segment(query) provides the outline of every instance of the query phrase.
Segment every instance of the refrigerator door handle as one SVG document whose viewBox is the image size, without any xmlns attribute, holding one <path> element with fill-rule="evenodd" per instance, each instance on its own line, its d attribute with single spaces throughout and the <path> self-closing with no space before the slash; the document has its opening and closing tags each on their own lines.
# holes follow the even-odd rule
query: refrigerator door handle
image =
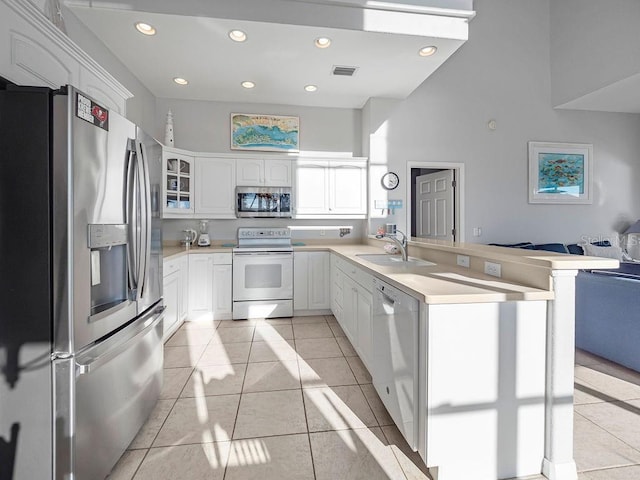
<svg viewBox="0 0 640 480">
<path fill-rule="evenodd" d="M 138 220 L 139 199 L 136 186 L 137 182 L 137 169 L 136 165 L 137 161 L 135 152 L 130 146 L 128 149 L 126 195 L 126 219 L 128 227 L 128 242 L 127 255 L 129 267 L 128 270 L 129 281 L 132 300 L 136 300 L 136 292 L 138 288 L 139 278 L 139 270 L 138 266 L 139 252 L 138 231 L 139 227 Z"/>
<path fill-rule="evenodd" d="M 155 327 L 158 323 L 162 321 L 165 315 L 166 306 L 159 306 L 153 311 L 147 319 L 142 318 L 138 321 L 144 326 L 140 326 L 136 332 L 129 338 L 108 349 L 97 356 L 86 355 L 90 358 L 84 361 L 81 355 L 76 362 L 76 371 L 77 375 L 89 374 L 104 365 L 124 351 Z"/>
<path fill-rule="evenodd" d="M 150 187 L 149 168 L 143 144 L 136 141 L 136 154 L 140 171 L 140 183 L 141 189 L 140 193 L 141 201 L 141 231 L 140 266 L 140 287 L 141 297 L 144 293 L 147 279 L 149 275 L 148 269 L 150 264 L 151 242 L 151 198 Z"/>
</svg>

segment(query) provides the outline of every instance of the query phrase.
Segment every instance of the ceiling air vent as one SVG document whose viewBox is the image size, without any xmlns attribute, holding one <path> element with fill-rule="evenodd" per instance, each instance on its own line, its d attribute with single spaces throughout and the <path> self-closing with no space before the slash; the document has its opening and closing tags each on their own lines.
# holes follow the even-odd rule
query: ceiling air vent
<svg viewBox="0 0 640 480">
<path fill-rule="evenodd" d="M 353 76 L 356 71 L 359 67 L 343 66 L 334 66 L 332 70 L 332 74 L 334 75 L 343 76 Z"/>
</svg>

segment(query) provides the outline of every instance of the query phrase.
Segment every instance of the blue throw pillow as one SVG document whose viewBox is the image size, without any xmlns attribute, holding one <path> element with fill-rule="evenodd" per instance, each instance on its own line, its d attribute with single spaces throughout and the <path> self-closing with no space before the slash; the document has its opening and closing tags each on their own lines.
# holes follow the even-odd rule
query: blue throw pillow
<svg viewBox="0 0 640 480">
<path fill-rule="evenodd" d="M 584 255 L 584 251 L 582 247 L 580 245 L 576 244 L 568 244 L 567 248 L 570 254 L 579 255 Z M 592 242 L 592 245 L 599 246 L 609 247 L 611 244 L 609 240 L 604 240 L 602 241 Z"/>
<path fill-rule="evenodd" d="M 542 250 L 560 253 L 568 254 L 569 252 L 567 248 L 564 244 L 560 243 L 550 243 L 546 244 L 537 244 L 533 246 L 537 250 Z"/>
<path fill-rule="evenodd" d="M 570 254 L 577 255 L 584 255 L 584 251 L 582 247 L 577 244 L 570 244 L 566 246 Z"/>
</svg>

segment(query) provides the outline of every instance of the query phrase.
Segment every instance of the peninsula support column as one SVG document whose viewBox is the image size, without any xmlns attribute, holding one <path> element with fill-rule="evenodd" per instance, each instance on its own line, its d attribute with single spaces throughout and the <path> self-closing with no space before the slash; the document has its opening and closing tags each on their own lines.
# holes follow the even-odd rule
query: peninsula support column
<svg viewBox="0 0 640 480">
<path fill-rule="evenodd" d="M 547 315 L 545 422 L 545 450 L 542 472 L 549 480 L 577 480 L 577 470 L 573 455 L 573 413 L 575 334 L 575 278 L 578 270 L 552 270 L 552 277 L 555 299 L 548 302 Z"/>
</svg>

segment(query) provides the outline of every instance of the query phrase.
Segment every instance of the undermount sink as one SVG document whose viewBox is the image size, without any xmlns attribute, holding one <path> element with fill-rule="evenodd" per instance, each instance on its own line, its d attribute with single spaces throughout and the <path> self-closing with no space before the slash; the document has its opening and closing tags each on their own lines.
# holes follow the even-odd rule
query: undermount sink
<svg viewBox="0 0 640 480">
<path fill-rule="evenodd" d="M 356 254 L 356 257 L 375 264 L 383 266 L 399 266 L 403 265 L 418 266 L 432 266 L 437 264 L 428 261 L 412 257 L 408 257 L 407 261 L 403 261 L 401 256 L 382 254 Z"/>
</svg>

